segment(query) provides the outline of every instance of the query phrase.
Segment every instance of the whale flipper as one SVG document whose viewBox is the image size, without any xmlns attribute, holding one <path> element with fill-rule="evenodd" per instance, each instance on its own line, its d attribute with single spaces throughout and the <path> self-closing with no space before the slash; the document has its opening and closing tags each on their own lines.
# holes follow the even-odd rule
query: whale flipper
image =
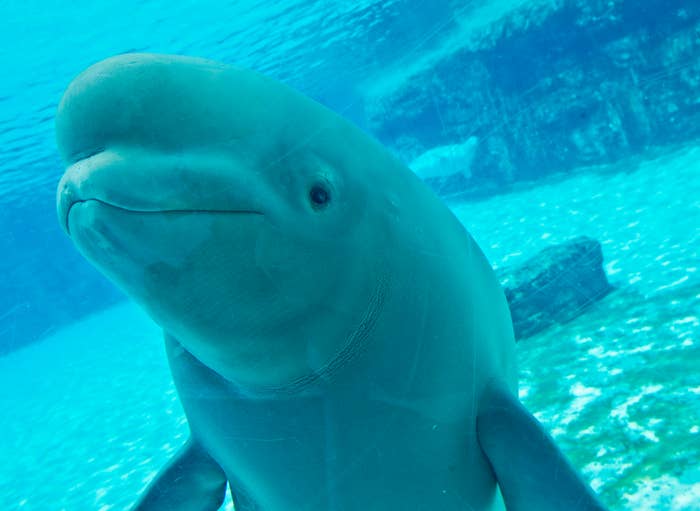
<svg viewBox="0 0 700 511">
<path fill-rule="evenodd" d="M 133 509 L 135 511 L 217 511 L 224 502 L 227 479 L 222 469 L 197 443 L 190 438 L 180 450 L 158 474 L 145 491 Z"/>
<path fill-rule="evenodd" d="M 536 418 L 532 416 L 512 393 L 499 384 L 489 384 L 482 395 L 477 422 L 477 429 L 479 442 L 491 465 L 502 493 L 507 511 L 526 511 L 535 509 L 539 511 L 556 511 L 565 509 L 569 511 L 605 511 L 605 508 L 571 465 Z"/>
</svg>

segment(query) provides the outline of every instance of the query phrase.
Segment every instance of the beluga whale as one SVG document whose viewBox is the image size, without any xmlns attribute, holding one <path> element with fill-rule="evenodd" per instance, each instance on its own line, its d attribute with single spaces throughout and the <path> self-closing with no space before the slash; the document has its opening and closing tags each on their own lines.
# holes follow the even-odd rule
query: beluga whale
<svg viewBox="0 0 700 511">
<path fill-rule="evenodd" d="M 189 425 L 190 439 L 136 499 L 135 510 L 218 510 L 229 487 L 237 511 L 455 511 L 505 509 L 509 511 L 587 511 L 604 509 L 597 497 L 517 397 L 515 342 L 507 301 L 487 259 L 460 222 L 422 181 L 379 143 L 339 115 L 289 87 L 253 71 L 199 58 L 152 54 L 122 54 L 94 64 L 71 81 L 60 103 L 56 117 L 57 145 L 66 168 L 57 190 L 58 220 L 79 251 L 161 326 L 171 373 Z"/>
</svg>

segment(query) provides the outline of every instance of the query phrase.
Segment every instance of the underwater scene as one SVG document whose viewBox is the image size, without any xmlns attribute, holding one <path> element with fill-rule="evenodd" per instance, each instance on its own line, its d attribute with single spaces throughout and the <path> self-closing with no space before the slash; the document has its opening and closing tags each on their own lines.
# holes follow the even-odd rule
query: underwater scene
<svg viewBox="0 0 700 511">
<path fill-rule="evenodd" d="M 700 81 L 700 4 L 685 0 L 302 0 L 55 2 L 34 0 L 0 3 L 0 142 L 0 510 L 195 510 L 281 511 L 636 510 L 700 511 Z"/>
</svg>

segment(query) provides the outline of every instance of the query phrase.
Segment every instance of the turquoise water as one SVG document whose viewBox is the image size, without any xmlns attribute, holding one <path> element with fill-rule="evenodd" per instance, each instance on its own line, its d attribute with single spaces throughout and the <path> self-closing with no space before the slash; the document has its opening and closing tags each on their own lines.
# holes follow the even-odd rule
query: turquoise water
<svg viewBox="0 0 700 511">
<path fill-rule="evenodd" d="M 687 367 L 700 360 L 700 286 L 697 275 L 700 198 L 700 148 L 687 148 L 647 161 L 639 161 L 636 170 L 616 173 L 608 169 L 595 169 L 524 191 L 455 207 L 455 211 L 497 265 L 533 254 L 550 239 L 561 240 L 582 232 L 602 238 L 610 281 L 624 289 L 595 305 L 594 310 L 574 321 L 518 343 L 522 399 L 554 435 L 561 447 L 583 471 L 613 510 L 700 510 L 700 375 Z M 31 346 L 0 359 L 0 389 L 4 411 L 0 419 L 0 460 L 0 508 L 36 510 L 127 509 L 136 494 L 187 437 L 187 426 L 169 375 L 157 327 L 132 304 L 124 304 L 95 315 Z M 651 183 L 657 183 L 661 168 L 675 177 L 656 192 L 652 202 L 645 198 Z"/>
<path fill-rule="evenodd" d="M 588 169 L 567 179 L 477 203 L 457 206 L 454 211 L 473 234 L 496 267 L 527 257 L 548 244 L 584 234 L 601 240 L 608 279 L 620 289 L 595 305 L 594 310 L 565 325 L 551 329 L 517 344 L 521 374 L 521 398 L 554 435 L 558 443 L 587 475 L 611 509 L 700 509 L 700 375 L 690 368 L 700 360 L 700 280 L 698 276 L 700 240 L 700 147 L 689 147 L 647 160 L 635 161 L 631 169 Z"/>
<path fill-rule="evenodd" d="M 189 4 L 80 2 L 68 6 L 40 1 L 0 5 L 0 13 L 8 29 L 1 34 L 0 57 L 5 72 L 0 86 L 0 221 L 4 234 L 0 247 L 0 344 L 27 345 L 0 357 L 0 510 L 124 510 L 187 437 L 187 426 L 169 374 L 158 329 L 140 310 L 117 294 L 112 295 L 59 232 L 54 210 L 55 185 L 62 171 L 53 140 L 53 118 L 57 101 L 70 79 L 87 65 L 111 54 L 134 50 L 198 55 L 246 65 L 290 83 L 371 130 L 373 121 L 362 104 L 401 88 L 417 72 L 429 70 L 466 45 L 481 48 L 507 16 L 540 22 L 561 4 L 557 2 L 520 0 L 491 2 L 242 2 Z M 547 330 L 518 344 L 522 400 L 538 417 L 612 510 L 700 510 L 700 335 L 700 145 L 693 139 L 603 164 L 593 164 L 518 183 L 498 193 L 451 201 L 450 206 L 497 268 L 519 263 L 546 246 L 585 234 L 602 242 L 606 275 L 618 289 L 574 321 Z M 687 67 L 658 72 L 661 80 L 694 70 Z M 87 286 L 67 298 L 76 285 Z"/>
</svg>

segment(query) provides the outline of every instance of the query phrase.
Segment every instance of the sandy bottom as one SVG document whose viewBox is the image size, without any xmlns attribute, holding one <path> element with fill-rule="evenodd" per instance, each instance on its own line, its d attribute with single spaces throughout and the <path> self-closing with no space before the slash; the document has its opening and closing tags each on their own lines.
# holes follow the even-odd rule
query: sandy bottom
<svg viewBox="0 0 700 511">
<path fill-rule="evenodd" d="M 496 267 L 520 261 L 547 245 L 579 235 L 592 236 L 602 241 L 608 275 L 619 289 L 574 322 L 551 329 L 518 345 L 521 368 L 521 397 L 553 433 L 564 450 L 582 470 L 612 510 L 700 510 L 700 334 L 700 281 L 697 270 L 700 240 L 700 149 L 692 148 L 641 164 L 636 170 L 623 174 L 591 172 L 524 191 L 454 208 Z M 40 342 L 0 359 L 0 509 L 75 511 L 93 509 L 100 511 L 128 509 L 135 497 L 186 438 L 188 429 L 166 365 L 159 329 L 132 304 L 124 304 L 79 322 Z"/>
</svg>

